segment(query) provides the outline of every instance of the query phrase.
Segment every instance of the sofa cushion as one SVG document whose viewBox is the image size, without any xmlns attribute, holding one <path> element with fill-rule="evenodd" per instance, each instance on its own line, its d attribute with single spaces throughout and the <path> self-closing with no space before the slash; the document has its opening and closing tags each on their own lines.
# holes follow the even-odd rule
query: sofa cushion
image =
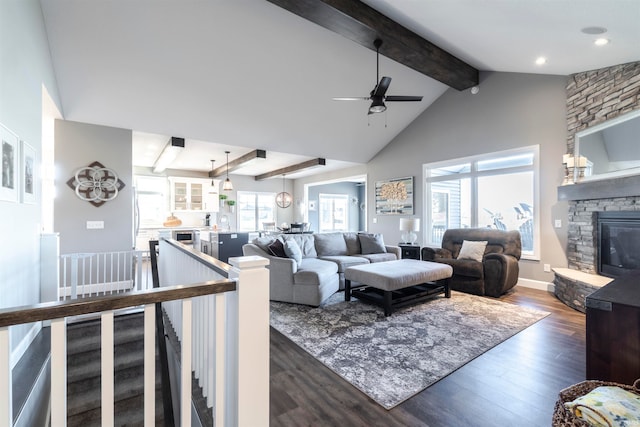
<svg viewBox="0 0 640 427">
<path fill-rule="evenodd" d="M 482 262 L 466 259 L 448 259 L 442 258 L 437 261 L 443 263 L 453 266 L 454 272 L 454 276 L 464 276 L 481 279 L 484 277 L 483 264 Z"/>
<path fill-rule="evenodd" d="M 346 232 L 342 234 L 347 247 L 347 254 L 352 255 L 361 254 L 361 249 L 360 242 L 358 237 L 358 233 L 354 232 Z"/>
<path fill-rule="evenodd" d="M 456 259 L 468 259 L 480 262 L 483 260 L 484 253 L 488 242 L 486 241 L 472 241 L 464 240 L 462 246 L 458 255 Z"/>
<path fill-rule="evenodd" d="M 336 256 L 347 255 L 347 245 L 342 233 L 320 233 L 315 235 L 315 247 L 318 257 L 329 256 Z"/>
<path fill-rule="evenodd" d="M 331 261 L 337 264 L 339 273 L 343 273 L 348 267 L 358 265 L 365 264 L 369 264 L 369 260 L 363 257 L 350 256 L 342 255 L 335 255 L 331 256 L 325 256 L 319 257 L 319 259 Z"/>
<path fill-rule="evenodd" d="M 254 239 L 252 242 L 254 244 L 267 253 L 270 253 L 268 246 L 272 244 L 276 239 L 274 236 L 262 236 L 264 237 L 259 237 Z"/>
<path fill-rule="evenodd" d="M 297 284 L 318 285 L 322 280 L 328 276 L 335 275 L 338 271 L 338 267 L 336 263 L 316 258 L 304 258 L 300 264 L 298 270 L 294 275 L 294 283 Z"/>
<path fill-rule="evenodd" d="M 389 261 L 397 260 L 398 259 L 395 254 L 391 253 L 377 253 L 373 254 L 363 254 L 358 256 L 369 260 L 370 263 Z"/>
<path fill-rule="evenodd" d="M 295 240 L 289 239 L 284 242 L 284 250 L 286 255 L 290 258 L 295 260 L 299 268 L 302 262 L 302 252 Z"/>
<path fill-rule="evenodd" d="M 284 249 L 284 245 L 282 241 L 280 239 L 276 239 L 275 241 L 268 246 L 269 252 L 272 255 L 278 257 L 284 258 L 288 257 Z"/>
<path fill-rule="evenodd" d="M 357 235 L 360 242 L 362 254 L 370 254 L 385 253 L 386 251 L 382 235 L 380 234 L 364 234 L 362 233 Z"/>
<path fill-rule="evenodd" d="M 314 258 L 317 257 L 317 253 L 315 249 L 315 245 L 314 241 L 315 239 L 313 234 L 286 234 L 281 236 L 286 240 L 292 240 L 296 242 L 301 249 L 303 258 L 312 257 Z"/>
</svg>

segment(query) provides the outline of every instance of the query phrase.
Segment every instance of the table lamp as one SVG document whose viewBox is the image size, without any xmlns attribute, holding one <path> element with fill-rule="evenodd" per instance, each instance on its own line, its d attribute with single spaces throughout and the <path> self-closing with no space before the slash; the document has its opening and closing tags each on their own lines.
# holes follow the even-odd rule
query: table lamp
<svg viewBox="0 0 640 427">
<path fill-rule="evenodd" d="M 403 243 L 406 243 L 412 245 L 416 242 L 417 236 L 415 232 L 419 231 L 420 227 L 420 219 L 416 218 L 400 218 L 400 225 L 399 229 L 403 232 L 401 236 Z"/>
</svg>

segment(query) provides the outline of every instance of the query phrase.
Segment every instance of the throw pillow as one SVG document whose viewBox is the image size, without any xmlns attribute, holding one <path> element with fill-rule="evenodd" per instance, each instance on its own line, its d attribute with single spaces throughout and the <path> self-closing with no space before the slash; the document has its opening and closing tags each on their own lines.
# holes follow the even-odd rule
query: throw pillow
<svg viewBox="0 0 640 427">
<path fill-rule="evenodd" d="M 276 239 L 273 243 L 268 246 L 269 251 L 271 255 L 278 257 L 285 258 L 287 258 L 286 252 L 285 252 L 283 243 L 280 239 Z"/>
<path fill-rule="evenodd" d="M 361 254 L 361 248 L 357 232 L 344 232 L 343 235 L 347 248 L 347 255 Z"/>
<path fill-rule="evenodd" d="M 469 259 L 477 261 L 482 263 L 484 252 L 488 242 L 486 241 L 471 241 L 463 240 L 463 243 L 459 253 L 457 259 Z"/>
<path fill-rule="evenodd" d="M 295 240 L 286 240 L 284 243 L 284 250 L 286 255 L 290 258 L 295 260 L 298 266 L 302 263 L 302 252 L 299 246 Z"/>
<path fill-rule="evenodd" d="M 270 236 L 266 236 L 262 237 L 258 237 L 251 242 L 256 245 L 261 249 L 270 254 L 268 246 L 274 242 L 275 238 L 276 237 Z"/>
<path fill-rule="evenodd" d="M 315 235 L 315 246 L 318 256 L 332 256 L 347 255 L 347 246 L 342 233 L 320 233 Z"/>
<path fill-rule="evenodd" d="M 360 240 L 361 252 L 363 254 L 369 254 L 386 253 L 386 250 L 382 235 L 380 234 L 358 234 L 359 242 Z"/>
</svg>

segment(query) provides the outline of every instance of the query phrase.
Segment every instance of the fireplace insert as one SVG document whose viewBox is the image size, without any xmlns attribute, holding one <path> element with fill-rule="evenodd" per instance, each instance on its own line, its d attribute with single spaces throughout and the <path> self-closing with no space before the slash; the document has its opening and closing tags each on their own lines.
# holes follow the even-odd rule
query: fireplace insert
<svg viewBox="0 0 640 427">
<path fill-rule="evenodd" d="M 632 270 L 640 268 L 640 212 L 632 211 L 624 211 L 620 212 L 597 212 L 597 265 L 599 274 L 610 277 L 617 278 Z"/>
</svg>

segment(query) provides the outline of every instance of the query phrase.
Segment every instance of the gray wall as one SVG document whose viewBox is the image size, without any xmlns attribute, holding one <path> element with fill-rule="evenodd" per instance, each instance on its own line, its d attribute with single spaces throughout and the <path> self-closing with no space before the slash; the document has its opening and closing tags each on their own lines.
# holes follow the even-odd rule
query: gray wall
<svg viewBox="0 0 640 427">
<path fill-rule="evenodd" d="M 52 67 L 40 4 L 37 0 L 1 0 L 0 5 L 0 56 L 2 63 L 0 86 L 0 122 L 30 144 L 36 151 L 37 159 L 41 159 L 42 141 L 42 99 L 44 86 L 60 109 L 57 85 Z M 40 301 L 40 279 L 41 183 L 37 179 L 36 184 L 37 203 L 33 204 L 0 201 L 0 234 L 4 242 L 0 247 L 0 308 L 34 304 Z M 20 344 L 31 325 L 12 328 L 12 351 Z"/>
<path fill-rule="evenodd" d="M 55 167 L 56 196 L 54 207 L 54 230 L 60 233 L 60 253 L 125 251 L 133 248 L 132 143 L 132 132 L 128 130 L 61 120 L 57 120 L 55 128 Z M 96 161 L 100 162 L 104 167 L 114 170 L 125 185 L 116 198 L 98 207 L 78 198 L 75 193 L 66 183 L 80 169 Z M 86 229 L 86 221 L 104 221 L 104 229 Z"/>
<path fill-rule="evenodd" d="M 368 222 L 370 231 L 383 233 L 386 241 L 399 241 L 398 216 L 376 216 L 372 206 L 374 188 L 372 183 L 379 180 L 410 175 L 415 176 L 415 216 L 424 218 L 422 165 L 426 163 L 533 145 L 540 145 L 540 172 L 539 176 L 541 261 L 520 261 L 521 278 L 551 282 L 554 274 L 542 272 L 544 263 L 557 267 L 566 267 L 567 261 L 565 256 L 567 203 L 557 201 L 557 186 L 561 184 L 563 176 L 561 158 L 566 149 L 566 132 L 565 95 L 566 77 L 510 73 L 481 73 L 480 93 L 473 95 L 468 91 L 460 92 L 450 89 L 376 156 L 368 165 Z M 563 227 L 559 230 L 553 227 L 553 219 L 561 219 Z"/>
</svg>

